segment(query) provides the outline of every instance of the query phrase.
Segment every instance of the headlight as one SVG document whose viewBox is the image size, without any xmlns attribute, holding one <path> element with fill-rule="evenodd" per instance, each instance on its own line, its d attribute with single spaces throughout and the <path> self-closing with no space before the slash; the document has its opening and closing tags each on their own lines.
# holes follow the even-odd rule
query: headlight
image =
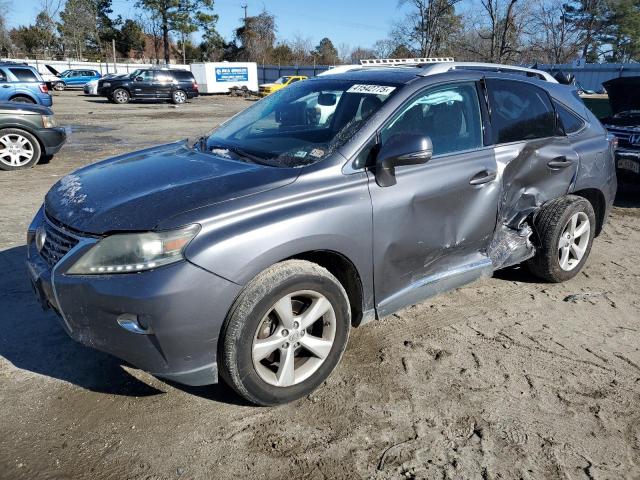
<svg viewBox="0 0 640 480">
<path fill-rule="evenodd" d="M 101 85 L 104 87 L 110 87 L 111 85 L 111 83 L 109 82 L 105 82 Z"/>
<path fill-rule="evenodd" d="M 199 231 L 199 225 L 193 225 L 179 230 L 130 234 L 115 234 L 102 239 L 80 258 L 70 269 L 67 273 L 84 275 L 97 274 L 130 273 L 148 270 L 179 261 L 183 259 L 183 250 Z"/>
<path fill-rule="evenodd" d="M 42 115 L 42 119 L 43 127 L 46 128 L 53 128 L 57 127 L 57 123 L 53 115 Z"/>
</svg>

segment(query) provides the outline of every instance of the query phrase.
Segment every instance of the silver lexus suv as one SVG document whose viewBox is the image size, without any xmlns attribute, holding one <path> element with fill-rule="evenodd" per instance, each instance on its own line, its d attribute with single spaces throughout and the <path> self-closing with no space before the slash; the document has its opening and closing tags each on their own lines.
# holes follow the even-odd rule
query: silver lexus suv
<svg viewBox="0 0 640 480">
<path fill-rule="evenodd" d="M 414 66 L 367 66 L 299 82 L 260 101 L 196 141 L 182 141 L 119 156 L 80 169 L 53 185 L 28 231 L 28 265 L 34 290 L 44 306 L 55 309 L 67 334 L 82 343 L 110 353 L 157 376 L 192 385 L 212 384 L 222 378 L 245 399 L 263 406 L 284 403 L 305 396 L 325 380 L 338 363 L 345 348 L 350 329 L 512 265 L 524 263 L 543 281 L 560 282 L 573 278 L 585 265 L 593 242 L 605 223 L 616 189 L 612 140 L 572 89 L 535 70 L 495 65 L 416 61 Z"/>
</svg>

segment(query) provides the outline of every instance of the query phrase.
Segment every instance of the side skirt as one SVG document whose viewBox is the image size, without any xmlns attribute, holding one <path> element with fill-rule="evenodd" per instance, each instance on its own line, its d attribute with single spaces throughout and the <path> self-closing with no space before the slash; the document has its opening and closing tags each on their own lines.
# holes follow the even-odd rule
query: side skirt
<svg viewBox="0 0 640 480">
<path fill-rule="evenodd" d="M 377 311 L 378 318 L 389 315 L 398 310 L 407 306 L 412 305 L 439 294 L 462 286 L 484 277 L 490 277 L 493 273 L 494 268 L 490 259 L 486 257 L 472 263 L 466 264 L 444 272 L 424 278 L 414 283 L 381 302 L 378 306 Z"/>
</svg>

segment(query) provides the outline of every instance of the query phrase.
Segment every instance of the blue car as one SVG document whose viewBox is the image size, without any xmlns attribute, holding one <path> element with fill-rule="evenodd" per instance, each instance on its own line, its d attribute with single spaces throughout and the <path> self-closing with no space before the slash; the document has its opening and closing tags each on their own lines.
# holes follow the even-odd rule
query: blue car
<svg viewBox="0 0 640 480">
<path fill-rule="evenodd" d="M 36 69 L 25 64 L 13 62 L 0 62 L 0 102 L 10 101 L 37 104 L 49 107 L 53 105 L 52 97 L 49 94 L 47 86 Z"/>
<path fill-rule="evenodd" d="M 101 75 L 98 71 L 85 69 L 75 69 L 71 70 L 66 70 L 59 75 L 59 80 L 53 83 L 52 88 L 57 91 L 61 91 L 68 87 L 84 87 L 85 84 L 93 80 L 100 79 Z"/>
</svg>

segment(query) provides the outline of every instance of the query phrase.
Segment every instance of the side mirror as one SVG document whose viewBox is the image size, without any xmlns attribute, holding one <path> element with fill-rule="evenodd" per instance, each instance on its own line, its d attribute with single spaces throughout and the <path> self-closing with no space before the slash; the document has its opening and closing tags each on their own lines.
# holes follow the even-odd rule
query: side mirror
<svg viewBox="0 0 640 480">
<path fill-rule="evenodd" d="M 384 187 L 391 186 L 396 184 L 395 171 L 396 166 L 414 165 L 423 164 L 430 160 L 433 152 L 432 143 L 429 137 L 412 134 L 396 134 L 382 145 L 376 159 L 376 168 L 375 173 L 376 181 L 380 187 Z"/>
<path fill-rule="evenodd" d="M 140 82 L 144 80 L 142 76 L 137 76 L 135 79 L 135 81 Z"/>
</svg>

